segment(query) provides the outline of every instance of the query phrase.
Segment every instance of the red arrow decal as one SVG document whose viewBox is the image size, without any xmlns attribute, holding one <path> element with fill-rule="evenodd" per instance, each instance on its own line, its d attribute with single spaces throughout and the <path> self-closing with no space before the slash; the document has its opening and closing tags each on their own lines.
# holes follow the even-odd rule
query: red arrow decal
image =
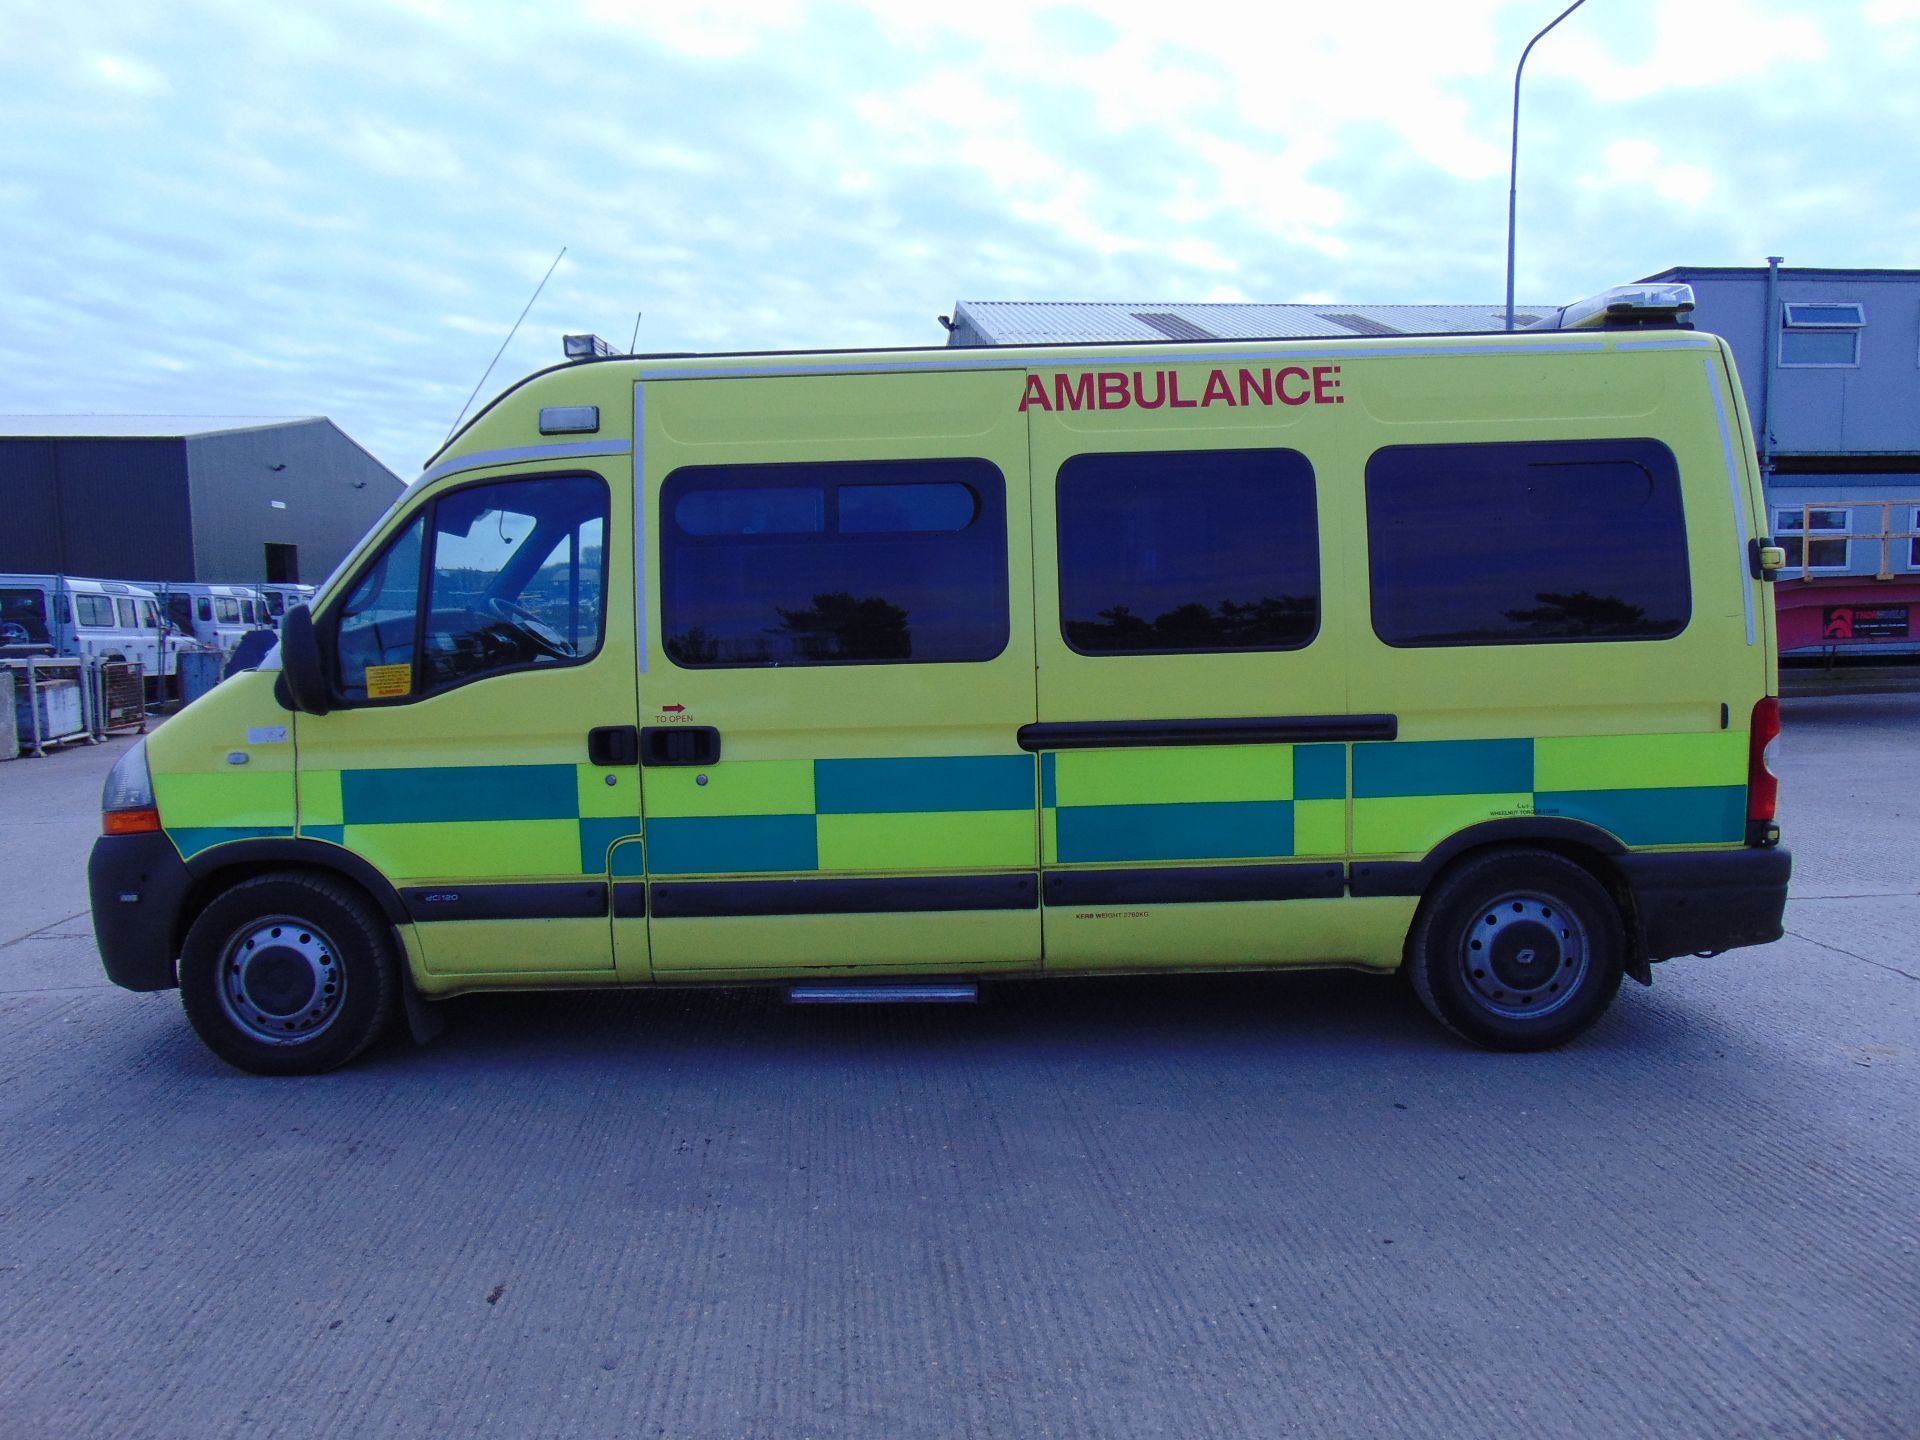
<svg viewBox="0 0 1920 1440">
<path fill-rule="evenodd" d="M 664 713 L 683 713 L 686 707 L 682 704 L 671 704 L 669 705 L 662 705 L 659 709 Z"/>
</svg>

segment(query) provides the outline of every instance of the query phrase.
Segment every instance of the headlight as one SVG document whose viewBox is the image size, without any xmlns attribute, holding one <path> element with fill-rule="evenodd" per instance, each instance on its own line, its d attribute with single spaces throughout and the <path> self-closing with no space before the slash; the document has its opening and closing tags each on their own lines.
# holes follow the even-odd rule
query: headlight
<svg viewBox="0 0 1920 1440">
<path fill-rule="evenodd" d="M 145 738 L 139 740 L 115 763 L 104 784 L 102 797 L 103 833 L 110 835 L 153 832 L 161 828 L 156 806 L 147 757 Z"/>
</svg>

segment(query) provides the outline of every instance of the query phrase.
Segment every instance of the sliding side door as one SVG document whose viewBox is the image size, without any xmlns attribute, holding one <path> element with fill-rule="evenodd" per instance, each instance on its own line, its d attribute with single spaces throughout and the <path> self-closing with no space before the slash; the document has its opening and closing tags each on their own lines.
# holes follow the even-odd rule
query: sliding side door
<svg viewBox="0 0 1920 1440">
<path fill-rule="evenodd" d="M 719 377 L 645 382 L 640 386 L 640 552 L 646 556 L 640 694 L 649 923 L 655 975 L 764 977 L 810 973 L 961 972 L 1039 964 L 1037 761 L 1018 738 L 1035 717 L 1027 447 L 1016 372 Z"/>
</svg>

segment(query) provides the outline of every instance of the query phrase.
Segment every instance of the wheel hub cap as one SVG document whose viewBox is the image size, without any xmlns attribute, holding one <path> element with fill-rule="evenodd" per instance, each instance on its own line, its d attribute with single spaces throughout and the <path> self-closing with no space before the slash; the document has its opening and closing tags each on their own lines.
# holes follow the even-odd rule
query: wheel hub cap
<svg viewBox="0 0 1920 1440">
<path fill-rule="evenodd" d="M 1506 1016 L 1537 1016 L 1562 1006 L 1575 992 L 1588 967 L 1588 938 L 1581 922 L 1557 901 L 1541 895 L 1509 895 L 1481 910 L 1464 943 L 1461 961 L 1469 986 L 1484 1007 Z"/>
<path fill-rule="evenodd" d="M 339 1015 L 345 994 L 345 976 L 330 938 L 317 927 L 294 917 L 277 917 L 250 925 L 232 938 L 222 958 L 219 999 L 230 1021 L 254 1039 L 281 1046 L 307 1042 L 328 1028 Z"/>
</svg>

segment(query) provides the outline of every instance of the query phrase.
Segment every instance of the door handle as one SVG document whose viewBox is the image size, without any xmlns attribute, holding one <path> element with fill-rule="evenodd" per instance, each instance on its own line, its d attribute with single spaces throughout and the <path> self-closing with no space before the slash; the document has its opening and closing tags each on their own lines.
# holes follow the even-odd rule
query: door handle
<svg viewBox="0 0 1920 1440">
<path fill-rule="evenodd" d="M 588 732 L 587 743 L 590 764 L 608 767 L 636 765 L 640 756 L 640 744 L 637 728 L 631 725 L 595 727 Z"/>
<path fill-rule="evenodd" d="M 648 766 L 679 766 L 710 765 L 718 762 L 721 754 L 720 732 L 712 726 L 675 726 L 648 726 L 641 730 L 641 764 Z"/>
</svg>

